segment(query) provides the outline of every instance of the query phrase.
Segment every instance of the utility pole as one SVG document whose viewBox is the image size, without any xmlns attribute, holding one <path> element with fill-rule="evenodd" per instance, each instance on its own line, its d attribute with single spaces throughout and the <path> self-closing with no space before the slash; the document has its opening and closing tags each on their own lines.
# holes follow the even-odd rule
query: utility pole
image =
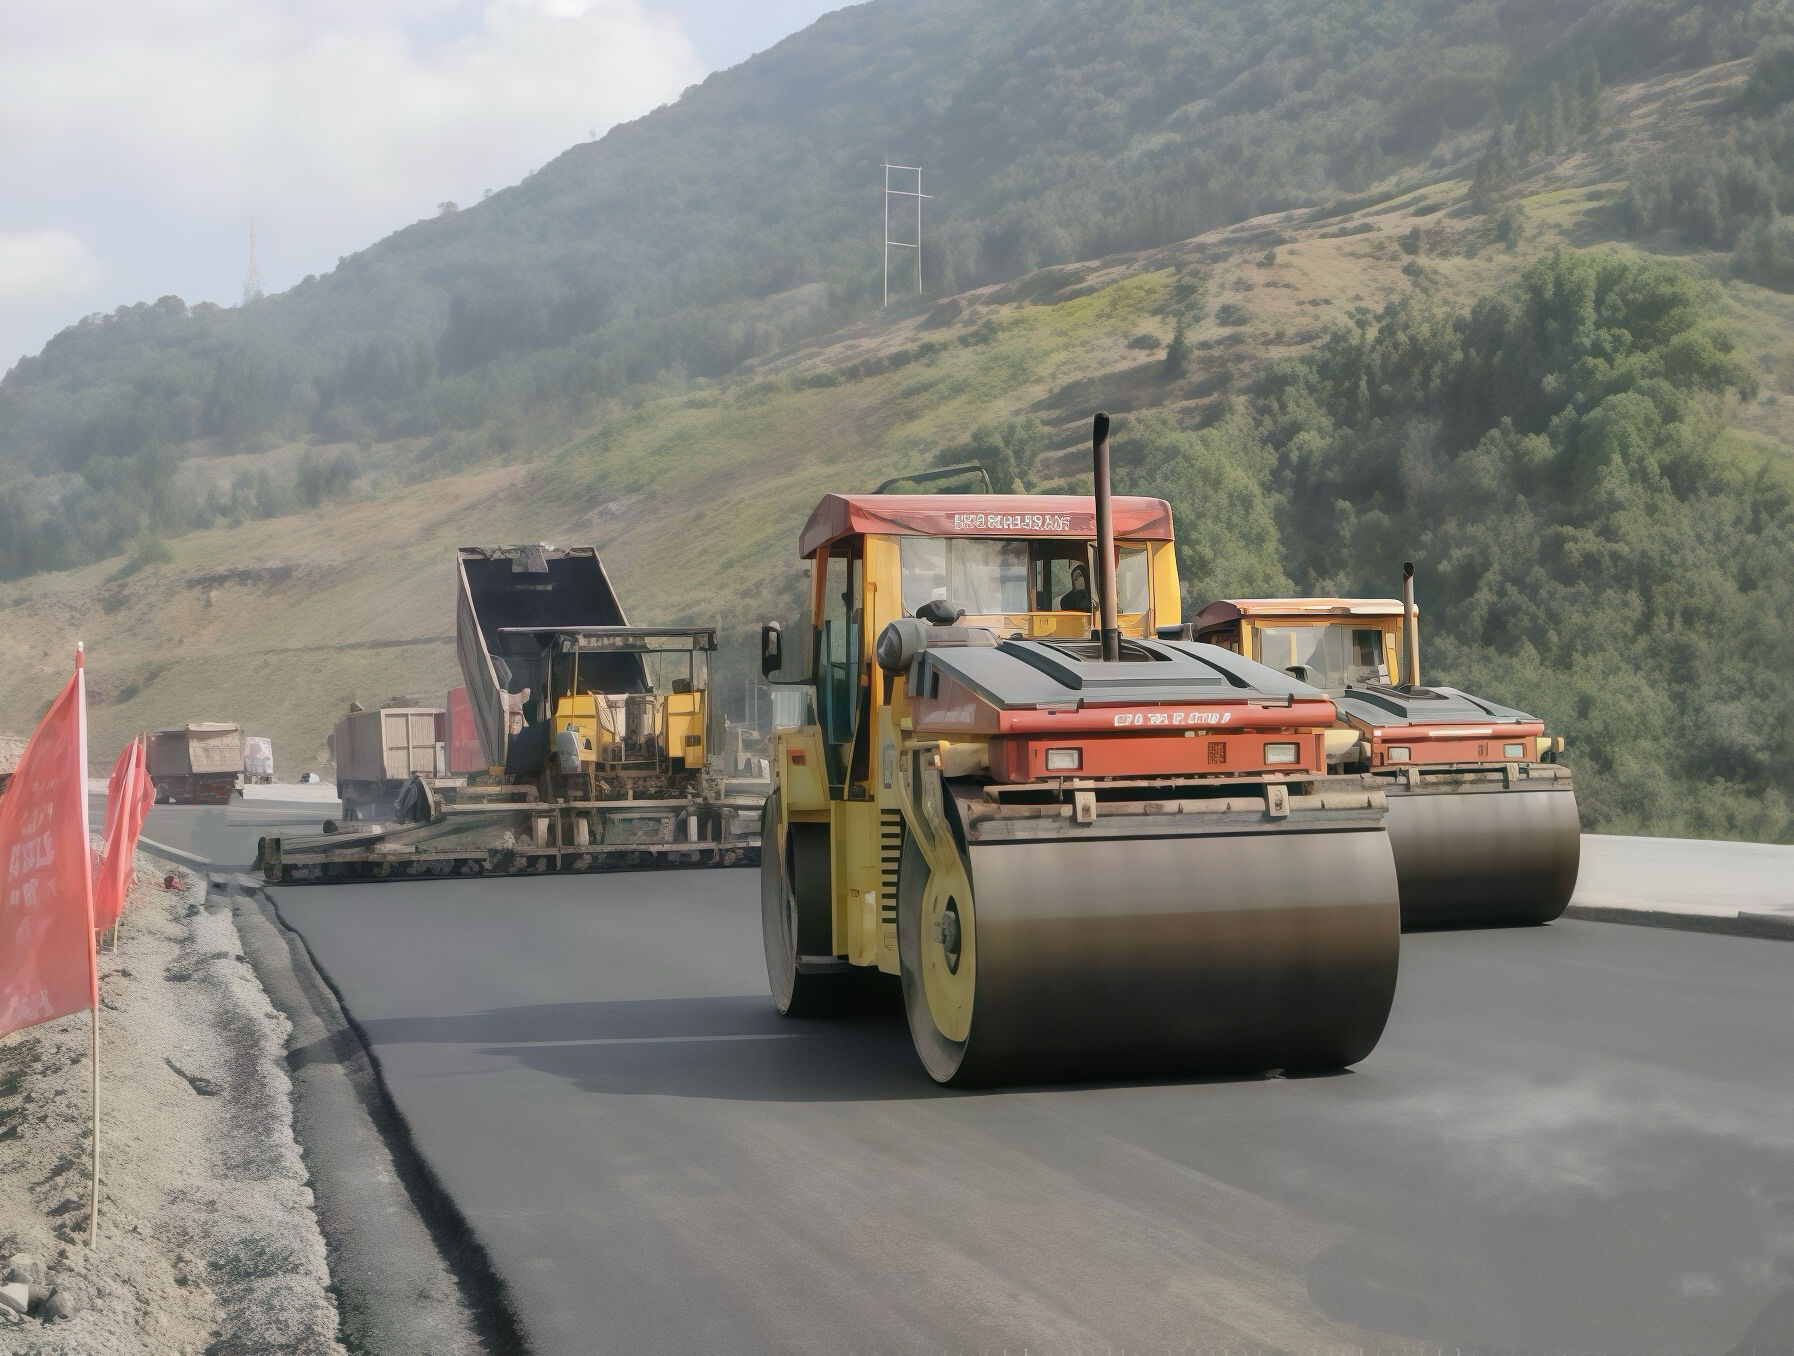
<svg viewBox="0 0 1794 1356">
<path fill-rule="evenodd" d="M 256 221 L 252 215 L 250 225 L 248 270 L 243 285 L 243 304 L 248 304 L 264 297 L 264 288 L 257 264 L 256 251 Z"/>
<path fill-rule="evenodd" d="M 930 197 L 922 192 L 922 167 L 897 165 L 886 162 L 884 166 L 883 303 L 888 306 L 891 286 L 890 253 L 891 248 L 914 250 L 916 291 L 922 293 L 922 203 Z M 914 199 L 914 241 L 891 239 L 893 197 Z M 893 172 L 903 175 L 914 175 L 914 189 L 893 187 Z"/>
</svg>

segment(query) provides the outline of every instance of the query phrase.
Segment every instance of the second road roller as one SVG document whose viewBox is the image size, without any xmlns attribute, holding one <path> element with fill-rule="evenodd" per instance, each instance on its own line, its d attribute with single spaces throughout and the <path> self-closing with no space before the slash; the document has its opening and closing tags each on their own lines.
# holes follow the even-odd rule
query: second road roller
<svg viewBox="0 0 1794 1356">
<path fill-rule="evenodd" d="M 1328 759 L 1334 770 L 1368 772 L 1388 793 L 1390 840 L 1397 868 L 1404 927 L 1418 928 L 1540 924 L 1558 919 L 1572 898 L 1579 870 L 1580 830 L 1571 770 L 1559 761 L 1564 745 L 1536 716 L 1454 688 L 1419 683 L 1418 611 L 1413 597 L 1413 565 L 1406 564 L 1402 599 L 1270 598 L 1220 600 L 1206 605 L 1180 633 L 1259 660 L 1326 689 L 1339 712 Z"/>
<path fill-rule="evenodd" d="M 799 554 L 811 562 L 809 671 L 791 680 L 811 689 L 808 721 L 779 731 L 762 825 L 762 919 L 769 980 L 778 1010 L 793 1017 L 828 1011 L 873 971 L 899 976 L 915 1050 L 933 1079 L 956 1084 L 1350 1066 L 1378 1042 L 1393 1000 L 1401 932 L 1383 785 L 1371 774 L 1329 772 L 1325 750 L 1336 707 L 1320 688 L 1222 648 L 1157 636 L 1181 617 L 1170 511 L 1161 499 L 1109 496 L 1106 416 L 1097 416 L 1094 440 L 1096 496 L 837 494 L 824 497 L 803 529 Z M 762 632 L 762 670 L 771 678 L 785 669 L 783 631 L 771 623 Z"/>
</svg>

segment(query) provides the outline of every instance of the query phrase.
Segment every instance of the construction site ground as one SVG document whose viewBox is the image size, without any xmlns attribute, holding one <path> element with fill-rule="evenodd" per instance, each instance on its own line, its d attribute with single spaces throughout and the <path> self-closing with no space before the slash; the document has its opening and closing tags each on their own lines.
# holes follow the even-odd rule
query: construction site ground
<svg viewBox="0 0 1794 1356">
<path fill-rule="evenodd" d="M 793 1024 L 773 1014 L 761 966 L 756 872 L 723 870 L 261 890 L 244 873 L 259 833 L 312 827 L 317 806 L 236 805 L 214 809 L 156 807 L 145 835 L 209 866 L 214 922 L 235 917 L 243 949 L 288 952 L 291 988 L 276 1004 L 316 1026 L 287 1035 L 298 1127 L 345 1322 L 361 1323 L 361 1350 L 694 1351 L 1221 1349 L 1794 1351 L 1793 1092 L 1782 1075 L 1794 1008 L 1794 948 L 1770 938 L 1689 932 L 1786 912 L 1794 848 L 1587 838 L 1577 915 L 1546 928 L 1407 935 L 1394 1014 L 1382 1043 L 1356 1070 L 1327 1077 L 1134 1082 L 949 1093 L 917 1066 L 896 1001 L 843 1020 Z M 439 1293 L 397 1331 L 444 1325 L 403 1347 L 366 1339 L 410 1280 L 380 1273 L 380 1257 L 425 1254 Z M 407 1246 L 355 1230 L 394 1211 L 413 1214 Z M 1674 923 L 1673 928 L 1602 926 L 1594 918 Z M 70 1227 L 34 1198 L 30 1218 Z"/>
<path fill-rule="evenodd" d="M 101 954 L 100 1116 L 102 1185 L 97 1249 L 88 1250 L 90 1022 L 86 1011 L 0 1038 L 0 1261 L 23 1253 L 44 1264 L 43 1282 L 73 1316 L 45 1323 L 40 1302 L 29 1317 L 0 1318 L 0 1352 L 72 1356 L 124 1356 L 128 1353 L 340 1353 L 337 1312 L 305 1165 L 295 1142 L 284 1045 L 288 1027 L 251 973 L 229 913 L 207 906 L 207 878 L 140 853 L 118 948 Z M 162 887 L 171 871 L 177 888 Z"/>
</svg>

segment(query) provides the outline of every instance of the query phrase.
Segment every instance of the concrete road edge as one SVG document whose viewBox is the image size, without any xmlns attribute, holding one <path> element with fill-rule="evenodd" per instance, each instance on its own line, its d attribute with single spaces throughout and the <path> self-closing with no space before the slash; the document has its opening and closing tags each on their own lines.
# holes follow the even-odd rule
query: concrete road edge
<svg viewBox="0 0 1794 1356">
<path fill-rule="evenodd" d="M 287 1061 L 293 1084 L 295 1128 L 311 1178 L 343 1321 L 343 1340 L 351 1351 L 403 1356 L 450 1352 L 524 1356 L 530 1348 L 505 1286 L 459 1209 L 414 1146 L 409 1128 L 390 1096 L 376 1059 L 300 935 L 285 923 L 272 899 L 252 878 L 236 877 L 229 900 L 245 952 L 274 1005 L 292 1024 Z"/>
<path fill-rule="evenodd" d="M 1685 913 L 1668 910 L 1632 908 L 1620 906 L 1571 904 L 1565 911 L 1563 917 L 1581 920 L 1780 940 L 1794 941 L 1794 917 L 1773 913 L 1742 911 L 1734 915 Z"/>
</svg>

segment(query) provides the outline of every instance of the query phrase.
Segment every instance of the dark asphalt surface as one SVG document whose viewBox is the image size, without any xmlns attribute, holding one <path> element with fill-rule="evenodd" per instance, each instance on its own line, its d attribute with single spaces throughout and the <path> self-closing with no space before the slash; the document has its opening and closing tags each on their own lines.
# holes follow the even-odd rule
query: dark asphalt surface
<svg viewBox="0 0 1794 1356">
<path fill-rule="evenodd" d="M 753 871 L 290 889 L 273 892 L 362 1021 L 412 1131 L 504 1274 L 540 1351 L 1372 1350 L 1794 1352 L 1794 945 L 1579 921 L 1533 930 L 1407 935 L 1395 1012 L 1381 1046 L 1354 1072 L 1327 1078 L 941 1092 L 919 1072 L 897 1012 L 803 1025 L 777 1018 L 764 992 Z M 154 810 L 148 836 L 242 866 L 261 832 L 315 828 L 317 806 Z"/>
<path fill-rule="evenodd" d="M 1406 936 L 1397 1003 L 1383 1044 L 1354 1072 L 1328 1077 L 941 1092 L 919 1070 L 897 1010 L 855 1020 L 792 1024 L 772 1012 L 762 969 L 755 872 L 728 871 L 284 889 L 273 892 L 365 1029 L 419 1145 L 491 1253 L 540 1352 L 757 1351 L 1385 1350 L 1703 1352 L 1794 1349 L 1794 945 L 1575 921 L 1540 929 Z"/>
</svg>

